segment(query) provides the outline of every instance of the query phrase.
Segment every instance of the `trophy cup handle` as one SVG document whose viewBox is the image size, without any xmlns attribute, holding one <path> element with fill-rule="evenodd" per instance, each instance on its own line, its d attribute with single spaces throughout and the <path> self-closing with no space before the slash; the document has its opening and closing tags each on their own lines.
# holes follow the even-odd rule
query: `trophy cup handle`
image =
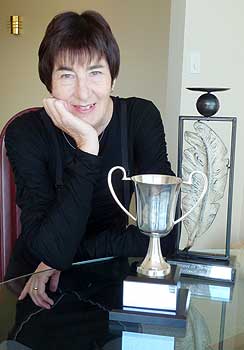
<svg viewBox="0 0 244 350">
<path fill-rule="evenodd" d="M 112 181 L 112 173 L 116 170 L 120 170 L 123 172 L 123 176 L 122 180 L 131 180 L 131 178 L 126 176 L 126 172 L 124 168 L 121 166 L 114 166 L 116 167 L 112 167 L 109 172 L 107 178 L 109 188 L 112 195 L 114 199 L 121 209 L 130 217 L 135 221 L 137 221 L 136 217 L 133 216 L 122 204 L 119 200 L 113 188 Z"/>
<path fill-rule="evenodd" d="M 201 174 L 204 179 L 204 185 L 203 190 L 199 198 L 195 204 L 188 212 L 183 215 L 178 219 L 175 222 L 174 220 L 174 224 L 176 224 L 186 218 L 197 206 L 201 201 L 205 195 L 206 192 L 208 187 L 208 181 L 207 177 L 203 172 L 199 171 L 194 171 L 190 174 L 189 179 L 189 180 L 185 182 L 184 180 L 183 183 L 188 185 L 192 185 L 192 178 L 194 174 Z"/>
</svg>

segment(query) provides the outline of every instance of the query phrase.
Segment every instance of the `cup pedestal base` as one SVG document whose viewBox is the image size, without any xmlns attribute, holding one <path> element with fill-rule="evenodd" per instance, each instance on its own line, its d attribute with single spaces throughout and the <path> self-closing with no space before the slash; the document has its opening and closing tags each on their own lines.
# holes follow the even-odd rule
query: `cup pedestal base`
<svg viewBox="0 0 244 350">
<path fill-rule="evenodd" d="M 148 249 L 147 254 L 141 265 L 137 267 L 137 273 L 145 276 L 158 278 L 156 277 L 163 277 L 169 275 L 171 271 L 171 267 L 164 259 L 161 252 L 160 237 L 158 236 L 152 235 L 151 237 L 150 235 L 149 245 Z"/>
</svg>

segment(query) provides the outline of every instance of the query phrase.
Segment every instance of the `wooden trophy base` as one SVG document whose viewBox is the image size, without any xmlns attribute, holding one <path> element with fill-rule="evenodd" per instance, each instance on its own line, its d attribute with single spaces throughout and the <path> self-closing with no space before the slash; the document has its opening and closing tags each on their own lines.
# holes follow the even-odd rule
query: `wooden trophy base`
<svg viewBox="0 0 244 350">
<path fill-rule="evenodd" d="M 171 270 L 170 274 L 164 277 L 155 278 L 151 278 L 141 275 L 131 275 L 126 278 L 123 283 L 123 308 L 110 311 L 109 316 L 109 320 L 125 322 L 139 323 L 161 325 L 169 327 L 185 327 L 190 298 L 190 293 L 188 289 L 180 288 L 179 278 L 180 276 L 180 268 L 177 266 L 171 266 Z"/>
</svg>

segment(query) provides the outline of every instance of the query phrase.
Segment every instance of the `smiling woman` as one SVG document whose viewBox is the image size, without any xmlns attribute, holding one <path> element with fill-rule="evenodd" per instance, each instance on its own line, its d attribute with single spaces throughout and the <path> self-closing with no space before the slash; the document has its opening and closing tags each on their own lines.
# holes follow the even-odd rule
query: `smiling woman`
<svg viewBox="0 0 244 350">
<path fill-rule="evenodd" d="M 44 108 L 15 119 L 8 128 L 6 134 L 6 143 L 7 153 L 14 171 L 17 190 L 16 200 L 21 210 L 21 221 L 22 231 L 14 250 L 7 273 L 6 278 L 14 277 L 19 273 L 28 273 L 53 268 L 45 274 L 35 274 L 29 279 L 19 298 L 24 299 L 28 293 L 36 305 L 49 309 L 53 302 L 46 287 L 47 283 L 52 292 L 56 291 L 59 280 L 60 272 L 69 268 L 74 261 L 109 256 L 144 256 L 148 246 L 148 238 L 142 235 L 136 226 L 127 225 L 127 219 L 117 206 L 110 194 L 107 184 L 107 174 L 114 165 L 122 164 L 130 175 L 153 173 L 173 175 L 168 159 L 163 125 L 159 111 L 151 101 L 135 97 L 127 98 L 115 97 L 111 95 L 119 70 L 120 56 L 118 45 L 107 22 L 101 15 L 93 11 L 87 11 L 80 14 L 69 12 L 57 15 L 49 24 L 39 49 L 39 73 L 41 81 L 45 84 L 51 96 L 43 100 Z M 124 185 L 115 173 L 114 185 L 116 192 L 127 208 L 134 190 Z M 175 251 L 175 233 L 163 238 L 163 253 L 166 257 Z"/>
<path fill-rule="evenodd" d="M 52 96 L 58 99 L 66 102 L 66 106 L 69 112 L 81 119 L 86 121 L 87 123 L 95 128 L 99 134 L 103 131 L 110 120 L 112 116 L 112 101 L 110 95 L 112 81 L 108 64 L 104 58 L 98 59 L 97 57 L 87 60 L 80 64 L 78 60 L 73 64 L 68 62 L 64 65 L 60 65 L 59 62 L 55 63 L 52 75 Z M 71 135 L 75 140 L 75 135 Z"/>
<path fill-rule="evenodd" d="M 88 62 L 95 58 L 98 61 L 103 57 L 108 64 L 112 82 L 118 77 L 120 62 L 120 54 L 118 45 L 108 24 L 102 16 L 96 12 L 92 11 L 86 11 L 80 15 L 73 12 L 67 12 L 56 16 L 50 23 L 47 28 L 46 32 L 39 49 L 39 73 L 41 81 L 45 84 L 48 90 L 51 91 L 51 79 L 54 66 L 57 61 L 64 66 L 68 62 L 72 65 L 77 61 L 82 65 L 86 62 Z"/>
</svg>

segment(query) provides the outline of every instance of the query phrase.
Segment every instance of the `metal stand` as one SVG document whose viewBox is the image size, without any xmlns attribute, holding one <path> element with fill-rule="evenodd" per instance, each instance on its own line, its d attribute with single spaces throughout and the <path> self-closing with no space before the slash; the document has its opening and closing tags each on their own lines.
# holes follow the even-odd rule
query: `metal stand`
<svg viewBox="0 0 244 350">
<path fill-rule="evenodd" d="M 195 251 L 191 248 L 180 250 L 180 241 L 182 233 L 182 225 L 178 225 L 177 251 L 174 258 L 172 259 L 170 263 L 174 263 L 180 266 L 183 275 L 187 275 L 219 281 L 234 283 L 235 279 L 235 271 L 234 262 L 230 255 L 231 226 L 232 212 L 233 184 L 234 178 L 235 145 L 236 143 L 236 129 L 237 117 L 220 117 L 190 116 L 179 116 L 179 129 L 178 133 L 179 137 L 178 142 L 178 176 L 182 178 L 183 154 L 184 131 L 185 126 L 184 122 L 202 122 L 206 124 L 213 122 L 222 122 L 230 124 L 230 146 L 229 155 L 230 153 L 228 168 L 228 186 L 227 190 L 228 196 L 227 211 L 225 237 L 225 254 L 212 254 L 207 251 Z M 180 206 L 179 204 L 177 214 L 180 217 Z"/>
</svg>

